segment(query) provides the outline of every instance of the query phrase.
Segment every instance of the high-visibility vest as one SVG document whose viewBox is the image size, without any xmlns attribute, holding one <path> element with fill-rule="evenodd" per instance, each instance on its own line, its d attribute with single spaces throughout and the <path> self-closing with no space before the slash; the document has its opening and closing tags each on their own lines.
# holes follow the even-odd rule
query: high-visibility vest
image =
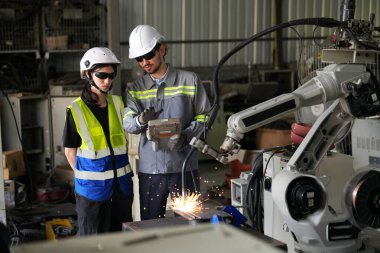
<svg viewBox="0 0 380 253">
<path fill-rule="evenodd" d="M 127 144 L 125 134 L 122 125 L 122 114 L 124 107 L 121 97 L 117 96 L 108 95 L 108 117 L 110 137 L 110 143 L 112 147 L 113 155 L 108 144 L 102 126 L 88 107 L 81 98 L 77 98 L 69 107 L 75 123 L 78 133 L 82 140 L 81 146 L 77 149 L 76 162 L 74 170 L 75 176 L 75 191 L 79 194 L 92 200 L 99 201 L 107 200 L 111 196 L 112 192 L 113 179 L 118 178 L 119 184 L 122 192 L 126 195 L 132 194 L 132 173 L 129 164 L 127 152 Z"/>
</svg>

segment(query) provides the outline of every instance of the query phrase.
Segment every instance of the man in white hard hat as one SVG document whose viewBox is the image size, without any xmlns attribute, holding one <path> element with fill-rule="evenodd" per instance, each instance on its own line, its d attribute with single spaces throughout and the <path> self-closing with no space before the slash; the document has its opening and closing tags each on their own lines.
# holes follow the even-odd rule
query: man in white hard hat
<svg viewBox="0 0 380 253">
<path fill-rule="evenodd" d="M 190 148 L 188 144 L 192 137 L 200 134 L 205 126 L 210 105 L 207 95 L 197 75 L 192 72 L 177 69 L 165 62 L 167 48 L 163 40 L 165 38 L 153 27 L 148 25 L 138 25 L 131 33 L 129 39 L 129 58 L 137 61 L 141 68 L 145 70 L 146 74 L 135 82 L 128 84 L 126 91 L 126 107 L 123 120 L 123 125 L 127 132 L 135 134 L 142 133 L 139 148 L 139 185 L 141 220 L 161 218 L 165 217 L 166 203 L 169 194 L 178 194 L 182 188 L 181 181 L 182 164 Z M 181 121 L 182 131 L 178 138 L 171 138 L 166 148 L 153 150 L 151 141 L 148 140 L 146 133 L 148 122 L 154 119 L 169 119 L 178 117 Z M 195 152 L 190 158 L 187 168 L 186 187 L 190 191 L 199 190 L 198 165 L 197 153 Z"/>
<path fill-rule="evenodd" d="M 114 231 L 121 231 L 123 222 L 132 221 L 132 210 L 133 194 L 132 173 L 129 164 L 126 145 L 127 141 L 122 125 L 122 120 L 124 105 L 122 97 L 108 94 L 112 87 L 113 81 L 117 73 L 117 66 L 121 63 L 110 49 L 102 47 L 95 47 L 86 51 L 80 62 L 80 78 L 87 80 L 80 97 L 74 100 L 71 105 L 67 108 L 66 119 L 63 136 L 63 145 L 65 149 L 65 154 L 69 163 L 74 171 L 77 220 L 78 226 L 77 236 L 82 236 Z"/>
</svg>

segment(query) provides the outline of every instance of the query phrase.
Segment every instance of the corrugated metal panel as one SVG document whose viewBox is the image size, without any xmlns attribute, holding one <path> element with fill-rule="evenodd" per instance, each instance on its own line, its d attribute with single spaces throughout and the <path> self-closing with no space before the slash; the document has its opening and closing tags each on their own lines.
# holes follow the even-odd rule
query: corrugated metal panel
<svg viewBox="0 0 380 253">
<path fill-rule="evenodd" d="M 215 66 L 224 55 L 238 44 L 240 40 L 247 38 L 274 25 L 272 10 L 273 1 L 263 0 L 119 0 L 120 5 L 121 29 L 122 52 L 123 68 L 132 68 L 136 63 L 128 59 L 128 35 L 137 24 L 149 24 L 157 28 L 165 37 L 169 44 L 169 52 L 167 56 L 167 61 L 178 67 L 205 66 Z M 282 22 L 309 17 L 328 17 L 339 19 L 340 0 L 282 0 Z M 255 64 L 271 64 L 273 60 L 273 41 L 257 41 L 230 58 L 226 65 Z M 291 29 L 285 29 L 283 33 L 284 40 L 283 61 L 288 62 L 297 62 L 303 44 L 297 38 L 297 33 Z M 356 19 L 368 19 L 370 11 L 380 14 L 380 1 L 374 0 L 356 0 Z M 301 37 L 329 37 L 335 29 L 325 28 L 316 28 L 312 26 L 299 26 L 295 28 Z M 380 24 L 379 17 L 374 23 Z M 265 38 L 274 38 L 272 34 Z M 313 39 L 306 42 L 313 43 Z"/>
<path fill-rule="evenodd" d="M 166 60 L 176 66 L 184 67 L 197 66 L 214 66 L 230 50 L 237 45 L 239 41 L 252 35 L 271 25 L 271 1 L 255 0 L 175 0 L 120 0 L 121 33 L 123 68 L 131 68 L 135 63 L 128 59 L 128 35 L 137 24 L 150 24 L 158 29 L 169 43 L 169 52 Z M 233 65 L 251 62 L 270 63 L 272 47 L 270 43 L 258 42 L 243 50 L 238 54 L 232 57 L 226 64 Z"/>
</svg>

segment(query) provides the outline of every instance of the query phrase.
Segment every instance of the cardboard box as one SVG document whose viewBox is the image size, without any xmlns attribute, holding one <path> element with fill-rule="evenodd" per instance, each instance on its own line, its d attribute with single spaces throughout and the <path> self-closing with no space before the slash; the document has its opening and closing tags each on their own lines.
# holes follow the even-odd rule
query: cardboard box
<svg viewBox="0 0 380 253">
<path fill-rule="evenodd" d="M 265 149 L 278 146 L 283 146 L 291 144 L 290 131 L 291 130 L 282 130 L 266 128 L 260 128 L 256 129 L 256 148 L 259 149 Z"/>
<path fill-rule="evenodd" d="M 3 174 L 4 180 L 8 180 L 17 177 L 25 175 L 25 168 L 22 150 L 11 150 L 9 151 L 5 151 L 2 153 L 3 157 L 2 156 L 3 162 Z"/>
<path fill-rule="evenodd" d="M 46 49 L 50 50 L 61 49 L 67 49 L 68 47 L 68 36 L 66 35 L 60 35 L 58 36 L 49 36 L 45 38 L 45 43 Z"/>
</svg>

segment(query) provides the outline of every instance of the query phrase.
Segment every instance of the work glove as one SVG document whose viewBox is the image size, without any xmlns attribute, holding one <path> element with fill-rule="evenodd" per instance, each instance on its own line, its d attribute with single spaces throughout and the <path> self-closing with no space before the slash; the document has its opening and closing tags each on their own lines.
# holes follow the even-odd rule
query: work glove
<svg viewBox="0 0 380 253">
<path fill-rule="evenodd" d="M 154 111 L 156 110 L 152 107 L 150 107 L 146 109 L 138 116 L 138 122 L 139 120 L 140 124 L 144 125 L 148 123 L 148 121 L 156 119 L 158 116 L 162 111 L 162 109 L 158 111 Z"/>
<path fill-rule="evenodd" d="M 169 150 L 174 151 L 182 151 L 188 143 L 186 139 L 186 136 L 182 134 L 175 134 L 169 138 L 167 146 L 168 146 Z"/>
</svg>

